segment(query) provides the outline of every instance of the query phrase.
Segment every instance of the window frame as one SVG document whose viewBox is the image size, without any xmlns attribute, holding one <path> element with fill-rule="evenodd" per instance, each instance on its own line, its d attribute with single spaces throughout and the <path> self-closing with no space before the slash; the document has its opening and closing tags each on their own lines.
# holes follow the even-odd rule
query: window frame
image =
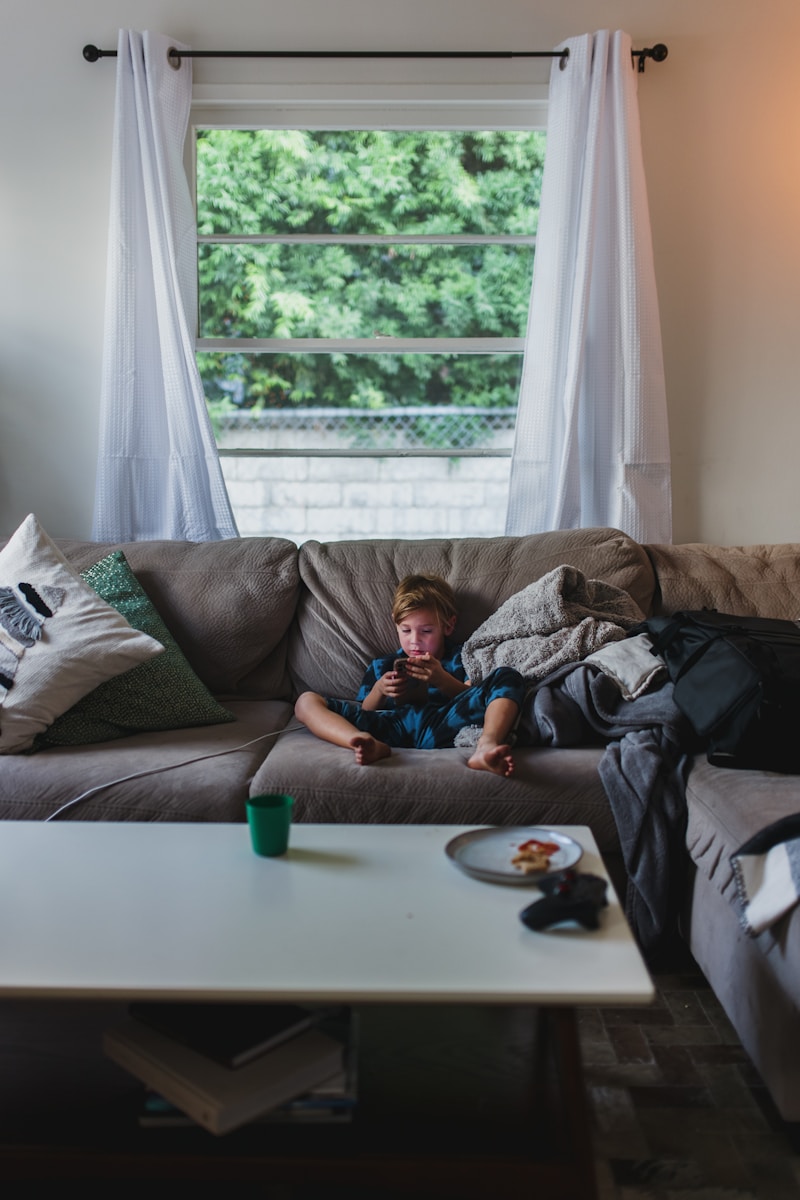
<svg viewBox="0 0 800 1200">
<path fill-rule="evenodd" d="M 268 77 L 260 82 L 208 82 L 194 86 L 186 146 L 186 168 L 196 212 L 196 133 L 199 128 L 348 129 L 547 130 L 547 83 L 530 78 L 543 68 L 534 60 L 437 60 L 382 60 L 306 62 L 304 78 L 294 78 L 291 63 L 273 63 Z M 195 336 L 195 352 L 236 351 L 251 354 L 266 354 L 297 350 L 321 353 L 522 353 L 525 338 L 384 338 L 338 339 L 202 338 Z M 535 235 L 525 238 L 508 235 L 453 235 L 342 236 L 335 241 L 362 244 L 433 242 L 440 244 L 535 243 Z M 326 242 L 325 235 L 222 235 L 197 238 L 198 243 Z M 251 449 L 228 447 L 218 451 L 226 457 L 328 456 L 331 452 L 320 449 Z M 424 453 L 443 458 L 511 456 L 509 448 L 441 447 Z M 380 450 L 349 451 L 347 456 L 408 457 L 410 451 L 388 447 Z"/>
</svg>

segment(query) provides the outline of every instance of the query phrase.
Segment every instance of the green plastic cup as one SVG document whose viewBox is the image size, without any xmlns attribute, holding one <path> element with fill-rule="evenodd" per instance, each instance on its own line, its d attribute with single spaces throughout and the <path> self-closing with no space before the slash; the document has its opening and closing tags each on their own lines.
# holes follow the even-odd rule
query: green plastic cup
<svg viewBox="0 0 800 1200">
<path fill-rule="evenodd" d="M 273 857 L 285 854 L 288 848 L 294 798 L 285 794 L 263 794 L 249 797 L 246 802 L 246 809 L 252 847 L 255 853 L 262 856 Z"/>
</svg>

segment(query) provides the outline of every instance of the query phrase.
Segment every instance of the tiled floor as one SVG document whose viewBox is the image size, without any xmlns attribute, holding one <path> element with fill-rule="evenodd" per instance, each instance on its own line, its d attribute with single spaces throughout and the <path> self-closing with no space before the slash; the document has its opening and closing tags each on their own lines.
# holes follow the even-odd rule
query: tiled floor
<svg viewBox="0 0 800 1200">
<path fill-rule="evenodd" d="M 717 1000 L 699 970 L 690 962 L 672 974 L 654 975 L 659 997 L 653 1006 L 642 1009 L 588 1009 L 581 1017 L 581 1041 L 594 1125 L 599 1200 L 798 1200 L 800 1196 L 800 1128 L 782 1123 Z"/>
</svg>

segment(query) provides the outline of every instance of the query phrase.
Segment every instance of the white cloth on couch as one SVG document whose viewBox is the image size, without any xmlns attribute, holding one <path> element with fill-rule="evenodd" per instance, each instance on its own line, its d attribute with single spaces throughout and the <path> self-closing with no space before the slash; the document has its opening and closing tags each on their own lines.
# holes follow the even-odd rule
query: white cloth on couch
<svg viewBox="0 0 800 1200">
<path fill-rule="evenodd" d="M 583 662 L 597 667 L 616 683 L 624 699 L 629 700 L 637 699 L 656 685 L 666 680 L 667 670 L 663 658 L 653 652 L 653 643 L 647 633 L 627 637 L 622 641 L 612 642 L 591 653 Z"/>
<path fill-rule="evenodd" d="M 793 813 L 772 823 L 751 838 L 731 856 L 740 907 L 740 922 L 748 936 L 755 937 L 777 921 L 800 901 L 800 814 Z"/>
</svg>

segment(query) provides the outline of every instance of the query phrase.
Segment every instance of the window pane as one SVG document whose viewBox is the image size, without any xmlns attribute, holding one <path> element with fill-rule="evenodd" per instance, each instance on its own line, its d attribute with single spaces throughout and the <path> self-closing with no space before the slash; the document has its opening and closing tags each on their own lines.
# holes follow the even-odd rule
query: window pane
<svg viewBox="0 0 800 1200">
<path fill-rule="evenodd" d="M 405 449 L 411 446 L 504 448 L 511 445 L 522 358 L 521 354 L 468 355 L 242 354 L 201 353 L 197 357 L 219 446 L 258 447 L 360 447 Z"/>
<path fill-rule="evenodd" d="M 524 335 L 533 267 L 533 247 L 500 245 L 394 245 L 378 246 L 224 244 L 199 246 L 201 337 L 361 338 L 379 335 L 403 337 L 515 337 Z"/>
<path fill-rule="evenodd" d="M 197 133 L 199 335 L 206 339 L 305 339 L 370 339 L 379 353 L 356 353 L 351 349 L 249 353 L 241 345 L 197 354 L 225 476 L 240 532 L 332 540 L 351 537 L 496 535 L 503 532 L 522 354 L 497 352 L 498 339 L 522 340 L 527 324 L 545 143 L 542 131 L 300 130 L 208 129 Z M 492 338 L 492 352 L 419 353 L 425 338 L 461 339 L 469 351 L 480 350 L 480 338 Z M 413 352 L 382 352 L 379 337 L 413 339 Z"/>
<path fill-rule="evenodd" d="M 533 235 L 536 231 L 545 141 L 542 131 L 380 131 L 240 130 L 210 129 L 197 132 L 197 213 L 199 234 L 399 234 L 473 233 Z"/>
</svg>

